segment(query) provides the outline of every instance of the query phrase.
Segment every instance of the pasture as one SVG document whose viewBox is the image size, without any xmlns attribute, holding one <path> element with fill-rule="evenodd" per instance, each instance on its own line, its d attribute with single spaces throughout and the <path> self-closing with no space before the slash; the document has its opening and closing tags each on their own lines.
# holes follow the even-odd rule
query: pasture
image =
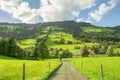
<svg viewBox="0 0 120 80">
<path fill-rule="evenodd" d="M 20 46 L 20 47 L 24 49 L 25 48 L 34 47 L 36 43 L 36 40 L 34 39 L 24 39 L 26 40 L 21 40 L 16 43 Z"/>
<path fill-rule="evenodd" d="M 71 34 L 59 31 L 58 32 L 54 31 L 50 34 L 49 34 L 48 38 L 46 42 L 46 46 L 47 45 L 49 49 L 52 48 L 56 48 L 61 49 L 59 48 L 66 49 L 70 49 L 68 50 L 74 53 L 79 51 L 80 49 L 77 50 L 73 47 L 77 46 L 82 47 L 80 46 L 87 45 L 89 47 L 94 46 L 92 45 L 97 45 L 97 43 L 87 43 L 81 42 L 79 39 L 79 41 L 73 38 L 73 36 Z M 62 38 L 64 38 L 65 42 L 64 44 L 55 44 L 54 41 L 58 41 Z M 66 42 L 71 41 L 72 43 L 73 44 L 69 44 Z M 78 42 L 80 43 L 77 43 Z M 68 46 L 69 46 L 69 47 L 68 48 Z"/>
<path fill-rule="evenodd" d="M 101 80 L 101 76 L 100 67 L 101 63 L 103 66 L 103 79 L 106 80 L 120 80 L 120 67 L 119 69 L 120 65 L 120 58 L 118 57 L 98 57 L 94 58 L 76 58 L 70 59 L 71 66 L 72 64 L 78 71 L 83 73 L 87 78 L 89 80 Z"/>
<path fill-rule="evenodd" d="M 28 60 L 30 61 L 26 60 L 2 60 L 1 58 L 0 63 L 0 80 L 22 80 L 23 72 L 23 63 L 25 63 L 25 80 L 46 80 L 49 76 L 60 64 L 61 63 L 57 60 L 50 60 L 40 61 L 36 61 Z M 50 66 L 49 64 L 50 62 Z"/>
</svg>

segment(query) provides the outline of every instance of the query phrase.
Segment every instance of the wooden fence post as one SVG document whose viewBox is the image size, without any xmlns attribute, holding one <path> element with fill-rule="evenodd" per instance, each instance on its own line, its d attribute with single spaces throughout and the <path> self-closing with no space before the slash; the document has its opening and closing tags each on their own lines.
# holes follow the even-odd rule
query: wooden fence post
<svg viewBox="0 0 120 80">
<path fill-rule="evenodd" d="M 23 63 L 23 80 L 25 80 L 25 63 Z"/>
<path fill-rule="evenodd" d="M 50 61 L 48 64 L 49 68 L 49 72 L 51 67 L 50 65 Z"/>
<path fill-rule="evenodd" d="M 100 68 L 100 72 L 101 80 L 105 79 L 104 78 L 103 71 L 103 65 L 101 63 Z"/>
</svg>

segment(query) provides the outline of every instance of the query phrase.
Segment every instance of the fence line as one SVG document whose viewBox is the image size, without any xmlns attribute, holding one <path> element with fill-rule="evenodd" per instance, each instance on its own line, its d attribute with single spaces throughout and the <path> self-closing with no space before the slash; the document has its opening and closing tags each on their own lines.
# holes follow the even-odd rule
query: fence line
<svg viewBox="0 0 120 80">
<path fill-rule="evenodd" d="M 100 68 L 100 72 L 101 80 L 104 80 L 103 69 L 103 65 L 101 63 Z"/>
<path fill-rule="evenodd" d="M 23 63 L 23 80 L 25 80 L 25 63 Z"/>
<path fill-rule="evenodd" d="M 48 66 L 49 69 L 49 73 L 51 68 L 50 61 L 48 64 L 49 68 Z"/>
</svg>

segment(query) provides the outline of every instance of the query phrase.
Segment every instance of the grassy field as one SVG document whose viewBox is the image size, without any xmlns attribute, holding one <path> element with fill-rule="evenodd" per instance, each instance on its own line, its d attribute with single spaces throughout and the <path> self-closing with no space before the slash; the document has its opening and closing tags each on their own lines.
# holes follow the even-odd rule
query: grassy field
<svg viewBox="0 0 120 80">
<path fill-rule="evenodd" d="M 72 37 L 73 36 L 67 33 L 63 32 L 58 31 L 60 32 L 53 31 L 49 36 L 47 42 L 47 44 L 48 46 L 55 45 L 53 42 L 57 40 L 58 41 L 62 38 L 66 39 L 65 40 L 65 42 L 66 44 L 68 40 L 69 42 L 69 40 L 73 42 L 73 43 L 77 41 Z M 51 42 L 52 42 L 52 44 L 48 44 Z"/>
<path fill-rule="evenodd" d="M 26 66 L 25 69 L 26 67 L 26 80 L 46 80 L 47 77 L 59 66 L 60 62 L 57 60 L 52 60 L 38 61 L 34 61 L 30 60 L 32 61 L 28 60 L 30 61 L 26 60 L 6 60 L 0 59 L 0 74 L 0 80 L 22 80 L 22 66 L 24 62 Z M 48 66 L 49 61 L 51 66 L 50 71 L 49 68 L 49 64 Z M 1 58 L 3 56 L 0 57 Z"/>
<path fill-rule="evenodd" d="M 91 27 L 86 27 L 82 28 L 83 31 L 88 33 L 95 32 L 113 32 L 113 30 L 105 28 L 98 27 L 94 27 L 90 26 Z"/>
<path fill-rule="evenodd" d="M 77 40 L 74 39 L 72 35 L 67 33 L 58 31 L 59 32 L 53 31 L 48 37 L 47 41 L 46 42 L 46 46 L 47 44 L 48 48 L 56 48 L 60 49 L 60 48 L 64 49 L 68 49 L 72 52 L 74 53 L 79 51 L 74 49 L 75 46 L 79 46 L 86 45 L 90 47 L 90 46 L 97 45 L 93 43 L 88 43 L 80 42 L 80 39 L 79 42 L 81 43 L 77 44 L 76 45 Z M 62 38 L 66 39 L 65 40 L 65 44 L 55 44 L 54 41 L 58 41 Z M 71 41 L 74 43 L 72 44 L 67 44 L 67 41 Z M 69 47 L 68 48 L 68 46 L 69 46 Z"/>
<path fill-rule="evenodd" d="M 36 43 L 36 40 L 34 39 L 27 39 L 19 41 L 17 43 L 20 47 L 24 49 L 25 48 L 34 47 Z"/>
<path fill-rule="evenodd" d="M 100 73 L 100 67 L 101 63 L 103 66 L 103 70 L 104 80 L 120 80 L 120 67 L 119 69 L 120 65 L 120 57 L 99 57 L 95 58 L 75 58 L 70 60 L 70 62 L 78 71 L 83 73 L 88 79 L 89 80 L 101 80 Z"/>
<path fill-rule="evenodd" d="M 101 28 L 93 27 L 84 27 L 82 30 L 85 32 L 89 32 L 87 33 L 92 32 L 102 32 L 102 29 Z"/>
<path fill-rule="evenodd" d="M 72 37 L 73 36 L 67 33 L 61 32 L 52 32 L 49 36 L 46 42 L 46 44 L 48 47 L 49 48 L 56 48 L 61 49 L 59 48 L 68 49 L 72 52 L 74 53 L 79 50 L 75 50 L 74 47 L 77 46 L 84 46 L 82 45 L 92 46 L 96 44 L 92 43 L 87 43 L 81 42 L 83 43 L 76 44 L 77 40 L 76 40 Z M 65 39 L 65 44 L 55 44 L 54 41 L 57 40 L 59 41 L 62 37 L 63 38 Z M 73 42 L 73 44 L 67 44 L 67 40 L 68 42 L 69 40 Z M 61 37 L 61 35 L 62 35 L 62 36 Z M 68 46 L 69 46 L 69 47 L 68 48 Z"/>
<path fill-rule="evenodd" d="M 49 48 L 56 48 L 60 49 L 61 48 L 65 49 L 69 49 L 69 51 L 71 51 L 73 53 L 80 51 L 80 49 L 77 49 L 77 50 L 73 47 L 78 46 L 82 47 L 84 45 L 88 45 L 86 46 L 90 47 L 97 44 L 92 43 L 83 43 L 81 44 L 66 44 L 58 45 L 60 44 L 57 45 L 49 46 Z M 69 47 L 68 48 L 68 46 L 69 46 Z"/>
</svg>

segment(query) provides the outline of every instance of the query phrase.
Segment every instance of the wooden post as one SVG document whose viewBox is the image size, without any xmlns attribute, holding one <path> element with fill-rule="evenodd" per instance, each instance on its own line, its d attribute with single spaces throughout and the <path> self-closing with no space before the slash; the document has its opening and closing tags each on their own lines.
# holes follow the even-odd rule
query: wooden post
<svg viewBox="0 0 120 80">
<path fill-rule="evenodd" d="M 23 63 L 23 80 L 25 80 L 25 63 Z"/>
<path fill-rule="evenodd" d="M 50 63 L 49 61 L 48 65 L 49 67 L 49 72 L 50 70 L 50 66 L 51 68 Z"/>
<path fill-rule="evenodd" d="M 101 80 L 103 80 L 104 77 L 103 72 L 103 65 L 101 63 L 100 68 L 100 75 L 101 73 L 100 77 L 101 75 Z"/>
</svg>

